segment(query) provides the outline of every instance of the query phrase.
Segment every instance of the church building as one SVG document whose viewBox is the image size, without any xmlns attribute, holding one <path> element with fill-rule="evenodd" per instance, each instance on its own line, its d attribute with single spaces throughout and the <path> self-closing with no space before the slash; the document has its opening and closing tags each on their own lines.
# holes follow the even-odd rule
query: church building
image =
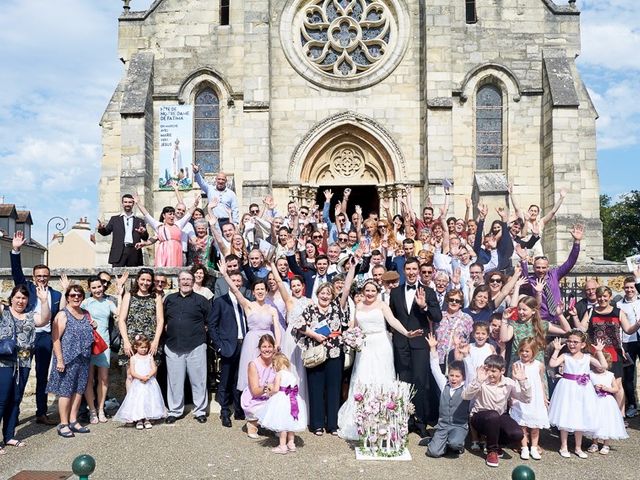
<svg viewBox="0 0 640 480">
<path fill-rule="evenodd" d="M 411 186 L 411 200 L 418 216 L 428 195 L 436 208 L 445 201 L 443 184 L 452 183 L 449 215 L 464 217 L 466 198 L 491 206 L 490 220 L 497 217 L 494 207 L 507 205 L 509 182 L 521 210 L 539 204 L 543 214 L 551 210 L 562 189 L 569 191 L 561 208 L 544 230 L 543 246 L 552 263 L 564 261 L 571 244 L 570 225 L 578 221 L 587 227 L 580 262 L 602 257 L 595 128 L 596 112 L 574 62 L 580 51 L 580 15 L 574 0 L 376 0 L 156 0 L 144 11 L 134 11 L 136 1 L 125 0 L 119 23 L 118 54 L 125 69 L 101 120 L 103 139 L 100 214 L 104 219 L 119 212 L 121 194 L 138 192 L 155 217 L 165 205 L 175 205 L 174 184 L 186 198 L 194 186 L 191 163 L 198 163 L 211 184 L 216 171 L 225 171 L 239 197 L 242 211 L 271 193 L 283 212 L 290 197 L 310 206 L 324 202 L 323 190 L 329 188 L 339 195 L 346 186 L 353 188 L 350 208 L 361 205 L 365 214 L 379 208 L 380 199 L 390 199 L 397 211 L 405 186 Z M 98 238 L 98 264 L 105 264 L 110 238 Z"/>
</svg>

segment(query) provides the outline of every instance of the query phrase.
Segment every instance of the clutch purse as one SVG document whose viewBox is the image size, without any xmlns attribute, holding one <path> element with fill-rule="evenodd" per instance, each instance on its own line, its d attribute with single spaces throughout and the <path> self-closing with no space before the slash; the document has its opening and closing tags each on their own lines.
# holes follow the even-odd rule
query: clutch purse
<svg viewBox="0 0 640 480">
<path fill-rule="evenodd" d="M 318 366 L 325 362 L 327 358 L 327 350 L 324 344 L 314 346 L 310 347 L 305 350 L 302 355 L 303 363 L 304 367 L 309 368 L 313 368 Z"/>
<path fill-rule="evenodd" d="M 14 338 L 4 338 L 0 340 L 0 359 L 7 361 L 15 360 L 17 353 L 17 346 L 16 342 Z"/>
</svg>

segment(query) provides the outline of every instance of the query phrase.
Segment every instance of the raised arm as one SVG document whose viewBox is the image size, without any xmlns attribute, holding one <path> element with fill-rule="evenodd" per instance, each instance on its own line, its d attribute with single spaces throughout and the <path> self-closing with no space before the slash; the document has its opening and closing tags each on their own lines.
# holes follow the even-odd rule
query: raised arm
<svg viewBox="0 0 640 480">
<path fill-rule="evenodd" d="M 516 204 L 516 202 L 515 198 L 513 194 L 513 184 L 511 181 L 508 185 L 509 200 L 510 200 L 516 217 L 523 218 L 523 214 L 522 212 Z"/>
<path fill-rule="evenodd" d="M 355 275 L 356 260 L 353 255 L 349 260 L 349 270 L 346 277 L 344 287 L 340 299 L 340 305 L 343 310 L 346 306 L 347 302 Z"/>
<path fill-rule="evenodd" d="M 11 264 L 11 270 L 13 281 L 15 286 L 20 285 L 26 285 L 27 282 L 22 269 L 20 250 L 25 243 L 24 232 L 19 230 L 15 232 L 12 242 L 12 251 L 10 256 Z"/>
<path fill-rule="evenodd" d="M 548 223 L 555 215 L 561 206 L 567 193 L 566 189 L 561 189 L 560 192 L 559 197 L 557 201 L 554 205 L 551 211 L 544 216 L 541 220 L 543 225 Z"/>
<path fill-rule="evenodd" d="M 234 284 L 228 274 L 226 262 L 224 258 L 221 258 L 218 264 L 218 269 L 221 274 L 228 285 L 230 291 L 236 298 L 241 307 L 247 312 L 253 309 L 250 301 L 248 301 L 240 291 Z"/>
<path fill-rule="evenodd" d="M 200 166 L 197 164 L 193 163 L 192 165 L 192 169 L 194 174 L 194 177 L 197 183 L 201 189 L 206 195 L 210 200 L 211 198 L 210 194 L 209 196 L 210 189 L 211 187 L 205 182 L 200 173 Z"/>
<path fill-rule="evenodd" d="M 574 239 L 574 243 L 567 259 L 562 265 L 558 267 L 558 280 L 567 275 L 571 270 L 575 264 L 578 258 L 580 251 L 580 242 L 583 237 L 584 233 L 584 226 L 579 224 L 575 224 L 570 232 Z"/>
<path fill-rule="evenodd" d="M 274 261 L 270 262 L 271 270 L 274 274 L 273 276 L 276 283 L 279 291 L 284 302 L 285 302 L 286 307 L 288 313 L 294 308 L 294 303 L 292 297 L 287 290 L 277 269 Z"/>
<path fill-rule="evenodd" d="M 161 224 L 161 222 L 152 217 L 143 204 L 140 200 L 139 195 L 133 193 L 134 203 L 143 215 L 148 224 L 157 232 L 158 229 Z"/>
</svg>

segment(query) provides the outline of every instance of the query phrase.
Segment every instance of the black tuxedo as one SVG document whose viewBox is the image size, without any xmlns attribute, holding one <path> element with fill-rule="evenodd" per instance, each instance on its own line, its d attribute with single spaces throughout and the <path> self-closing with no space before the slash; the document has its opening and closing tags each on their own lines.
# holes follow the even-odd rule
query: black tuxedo
<svg viewBox="0 0 640 480">
<path fill-rule="evenodd" d="M 208 332 L 215 349 L 220 357 L 220 381 L 216 395 L 216 400 L 221 406 L 221 415 L 229 417 L 232 404 L 237 418 L 243 416 L 240 400 L 240 391 L 236 389 L 239 363 L 242 342 L 238 340 L 238 326 L 233 304 L 230 296 L 231 292 L 214 299 L 208 321 Z M 243 312 L 243 320 L 246 329 L 246 319 Z"/>
<path fill-rule="evenodd" d="M 413 400 L 415 411 L 414 427 L 423 434 L 427 421 L 433 416 L 430 410 L 429 398 L 430 380 L 429 348 L 424 335 L 409 339 L 394 330 L 392 338 L 393 344 L 395 370 L 400 380 L 414 385 L 416 390 Z M 439 322 L 442 316 L 434 289 L 424 287 L 426 295 L 426 311 L 419 307 L 415 300 L 408 311 L 405 298 L 405 283 L 391 290 L 389 305 L 393 314 L 403 325 L 409 331 L 419 329 L 424 330 L 425 334 L 430 330 L 429 320 L 433 322 Z"/>
<path fill-rule="evenodd" d="M 113 234 L 108 262 L 114 267 L 129 266 L 143 266 L 142 249 L 135 250 L 135 244 L 141 241 L 147 240 L 149 236 L 146 230 L 141 234 L 135 230 L 144 225 L 144 220 L 137 217 L 133 217 L 133 227 L 132 231 L 133 245 L 125 245 L 124 239 L 125 237 L 125 230 L 124 217 L 121 215 L 116 215 L 111 217 L 106 226 L 97 229 L 102 236 Z"/>
</svg>

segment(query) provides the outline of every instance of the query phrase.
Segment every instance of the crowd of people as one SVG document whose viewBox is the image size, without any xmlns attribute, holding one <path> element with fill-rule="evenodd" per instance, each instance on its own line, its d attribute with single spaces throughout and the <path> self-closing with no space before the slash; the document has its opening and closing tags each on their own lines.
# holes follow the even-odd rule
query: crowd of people
<svg viewBox="0 0 640 480">
<path fill-rule="evenodd" d="M 625 418 L 636 415 L 635 364 L 640 351 L 640 270 L 624 281 L 624 298 L 613 304 L 611 290 L 592 279 L 585 282 L 585 297 L 564 302 L 559 284 L 577 262 L 584 230 L 580 224 L 572 227 L 573 246 L 565 262 L 551 267 L 539 241 L 543 230 L 560 206 L 567 192 L 561 191 L 554 209 L 543 217 L 538 205 L 522 211 L 510 194 L 511 209 L 501 207 L 487 231 L 488 206 L 467 201 L 465 219 L 448 216 L 450 192 L 446 190 L 444 206 L 436 210 L 428 200 L 419 217 L 413 209 L 409 187 L 399 199 L 400 212 L 393 212 L 389 201 L 382 198 L 380 212 L 369 212 L 365 219 L 361 206 L 352 204 L 349 187 L 339 199 L 326 189 L 324 205 L 300 205 L 292 200 L 281 214 L 270 195 L 243 214 L 223 172 L 209 186 L 193 165 L 194 178 L 201 188 L 188 208 L 177 189 L 177 206 L 165 206 L 156 221 L 135 194 L 122 196 L 122 213 L 98 225 L 100 235 L 112 235 L 109 262 L 114 266 L 140 267 L 132 279 L 103 271 L 80 284 L 61 277 L 62 293 L 49 286 L 50 272 L 44 264 L 34 267 L 32 281 L 24 278 L 19 257 L 24 237 L 16 232 L 11 259 L 15 286 L 0 318 L 0 410 L 5 446 L 26 446 L 15 434 L 21 399 L 33 358 L 36 371 L 37 423 L 56 424 L 59 436 L 69 438 L 91 431 L 77 419 L 81 403 L 87 404 L 89 425 L 109 421 L 105 408 L 111 365 L 116 363 L 126 371 L 126 397 L 113 419 L 147 430 L 160 419 L 170 424 L 183 418 L 189 392 L 194 420 L 206 423 L 211 386 L 220 407 L 220 423 L 232 428 L 232 420 L 246 420 L 246 435 L 256 439 L 268 429 L 279 433 L 275 454 L 296 452 L 295 433 L 306 429 L 318 436 L 329 434 L 356 441 L 361 435 L 356 422 L 355 392 L 362 385 L 388 386 L 397 379 L 412 384 L 414 410 L 408 425 L 430 457 L 464 453 L 466 442 L 471 450 L 485 450 L 487 466 L 498 466 L 504 445 L 519 445 L 521 459 L 541 460 L 540 431 L 553 427 L 560 430 L 559 455 L 569 457 L 568 435 L 574 435 L 574 453 L 583 459 L 582 435 L 592 439 L 587 451 L 609 454 L 611 441 L 626 438 Z M 155 267 L 182 267 L 176 291 L 168 294 L 166 277 L 143 265 L 142 250 L 155 245 Z M 59 423 L 47 416 L 47 392 L 58 396 Z M 363 336 L 357 349 L 346 340 L 357 329 Z M 110 348 L 95 352 L 97 335 Z M 105 293 L 115 278 L 115 296 Z M 200 192 L 209 200 L 204 210 Z M 145 218 L 134 216 L 136 207 Z"/>
</svg>

